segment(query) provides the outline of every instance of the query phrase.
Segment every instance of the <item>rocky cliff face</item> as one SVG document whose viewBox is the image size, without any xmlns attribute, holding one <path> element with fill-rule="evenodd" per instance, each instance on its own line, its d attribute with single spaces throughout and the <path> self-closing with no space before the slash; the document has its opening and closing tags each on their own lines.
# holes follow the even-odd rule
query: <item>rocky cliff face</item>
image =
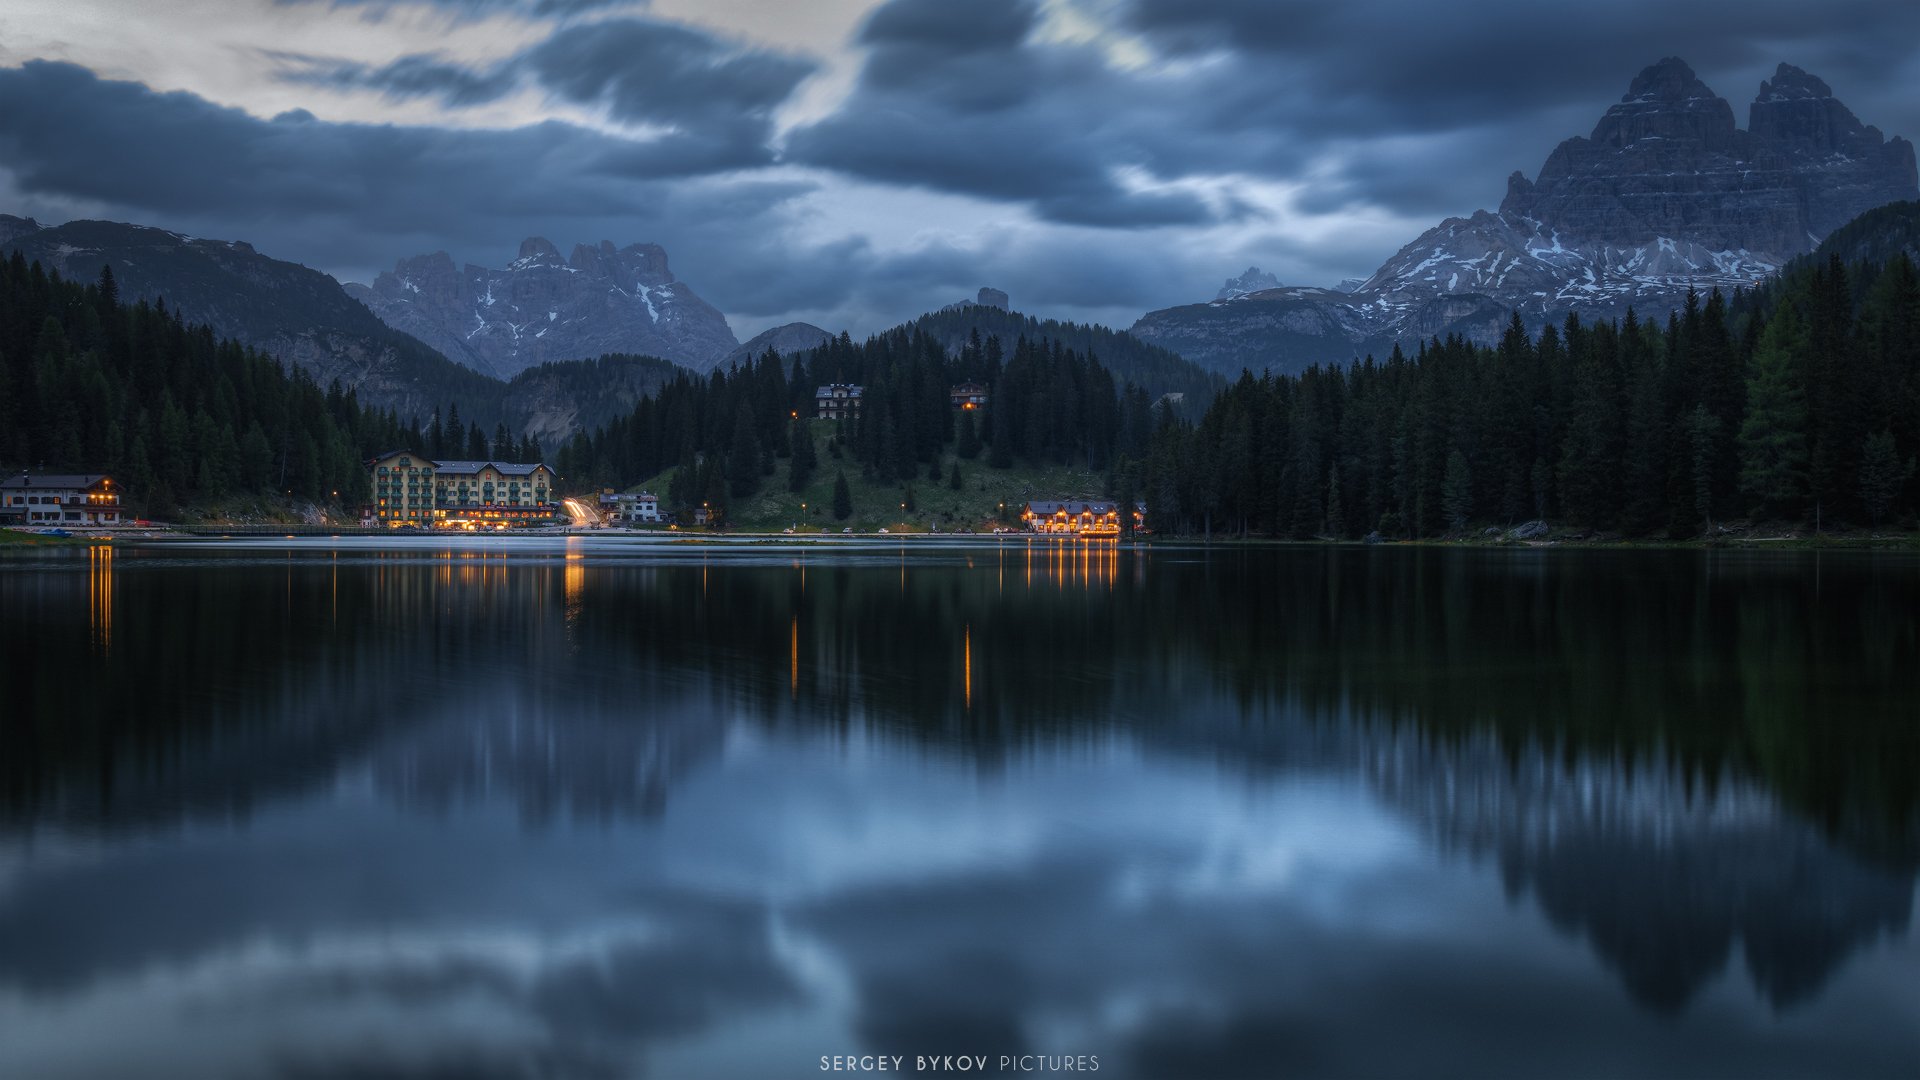
<svg viewBox="0 0 1920 1080">
<path fill-rule="evenodd" d="M 1240 276 L 1227 280 L 1216 294 L 1215 300 L 1226 300 L 1251 293 L 1280 288 L 1281 284 L 1273 274 L 1265 272 L 1256 267 L 1249 266 Z"/>
<path fill-rule="evenodd" d="M 993 287 L 983 286 L 978 290 L 975 299 L 958 301 L 944 306 L 941 311 L 957 311 L 973 306 L 993 308 L 1003 311 L 1010 311 L 1010 295 L 1004 291 Z"/>
<path fill-rule="evenodd" d="M 1446 220 L 1399 251 L 1347 296 L 1323 290 L 1246 289 L 1251 273 L 1229 283 L 1214 302 L 1149 313 L 1133 332 L 1229 375 L 1244 367 L 1294 371 L 1449 333 L 1490 341 L 1516 310 L 1534 327 L 1577 311 L 1590 318 L 1617 318 L 1630 306 L 1656 319 L 1683 301 L 1686 291 L 1753 285 L 1860 213 L 1917 194 L 1913 145 L 1862 124 L 1819 79 L 1785 63 L 1761 86 L 1744 131 L 1736 127 L 1733 109 L 1678 59 L 1668 58 L 1643 71 L 1586 137 L 1570 138 L 1555 148 L 1532 181 L 1516 171 L 1499 210 Z"/>
<path fill-rule="evenodd" d="M 671 274 L 664 249 L 652 244 L 577 246 L 565 259 L 550 241 L 536 237 L 523 241 L 516 259 L 505 268 L 457 267 L 445 252 L 404 259 L 369 286 L 349 285 L 349 290 L 391 326 L 412 334 L 472 369 L 505 379 L 544 362 L 591 358 L 612 353 L 656 356 L 697 368 L 709 368 L 738 344 L 723 315 Z"/>
<path fill-rule="evenodd" d="M 1551 154 L 1533 182 L 1515 173 L 1500 215 L 1537 222 L 1587 243 L 1636 248 L 1664 239 L 1714 250 L 1760 253 L 1780 259 L 1807 251 L 1835 228 L 1870 208 L 1911 195 L 1916 185 L 1912 144 L 1861 124 L 1820 79 L 1783 63 L 1749 108 L 1749 129 L 1737 130 L 1731 105 L 1711 92 L 1681 60 L 1669 58 L 1641 73 L 1620 103 L 1610 107 L 1588 138 L 1567 139 Z"/>
</svg>

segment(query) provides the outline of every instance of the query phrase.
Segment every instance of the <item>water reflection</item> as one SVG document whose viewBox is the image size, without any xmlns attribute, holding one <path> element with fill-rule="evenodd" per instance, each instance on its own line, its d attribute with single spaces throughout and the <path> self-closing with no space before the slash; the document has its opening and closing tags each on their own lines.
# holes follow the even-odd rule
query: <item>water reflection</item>
<svg viewBox="0 0 1920 1080">
<path fill-rule="evenodd" d="M 1909 932 L 1916 873 L 1916 563 L 1901 559 L 1799 560 L 1382 551 L 1197 553 L 1049 544 L 917 554 L 642 555 L 575 542 L 547 552 L 294 550 L 262 558 L 155 550 L 0 568 L 10 699 L 0 761 L 0 1032 L 38 1032 L 0 1060 L 62 1072 L 61 1028 L 131 1013 L 152 1020 L 95 1049 L 180 1063 L 176 1072 L 797 1075 L 834 1052 L 1096 1053 L 1120 1076 L 1434 1071 L 1604 1073 L 1618 1042 L 1687 1074 L 1907 1072 L 1915 1039 L 1880 1019 L 1920 1003 L 1885 975 L 1916 959 Z M 187 1001 L 205 1047 L 168 1040 Z M 1366 1031 L 1388 1021 L 1402 1028 L 1392 1051 Z M 65 1060 L 95 1073 L 112 1058 Z"/>
</svg>

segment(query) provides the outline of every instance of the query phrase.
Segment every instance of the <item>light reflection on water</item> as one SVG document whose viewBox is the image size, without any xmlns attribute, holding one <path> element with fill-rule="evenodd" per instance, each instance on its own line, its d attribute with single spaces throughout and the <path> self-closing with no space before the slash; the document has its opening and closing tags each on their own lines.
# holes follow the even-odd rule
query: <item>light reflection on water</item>
<svg viewBox="0 0 1920 1080">
<path fill-rule="evenodd" d="M 10 692 L 0 779 L 0 1075 L 813 1075 L 831 1053 L 1098 1054 L 1106 1075 L 1905 1075 L 1916 1058 L 1914 665 L 1920 570 L 1902 558 L 1718 560 L 1695 554 L 1269 550 L 1217 553 L 1035 545 L 659 550 L 589 541 L 389 544 L 178 546 L 0 565 Z"/>
</svg>

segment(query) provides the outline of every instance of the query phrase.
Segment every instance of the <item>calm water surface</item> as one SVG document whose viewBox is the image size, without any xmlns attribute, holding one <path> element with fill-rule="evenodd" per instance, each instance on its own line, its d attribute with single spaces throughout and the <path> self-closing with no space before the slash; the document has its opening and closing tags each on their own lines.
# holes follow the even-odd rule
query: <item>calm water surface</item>
<svg viewBox="0 0 1920 1080">
<path fill-rule="evenodd" d="M 1270 550 L 700 546 L 589 541 L 419 540 L 69 550 L 0 560 L 0 1076 L 817 1077 L 827 1054 L 980 1055 L 993 1076 L 1097 1060 L 1100 1077 L 1581 1076 L 1913 1076 L 1920 1072 L 1920 948 L 1911 929 L 1920 861 L 1920 561 L 1904 555 L 1283 549 Z"/>
</svg>

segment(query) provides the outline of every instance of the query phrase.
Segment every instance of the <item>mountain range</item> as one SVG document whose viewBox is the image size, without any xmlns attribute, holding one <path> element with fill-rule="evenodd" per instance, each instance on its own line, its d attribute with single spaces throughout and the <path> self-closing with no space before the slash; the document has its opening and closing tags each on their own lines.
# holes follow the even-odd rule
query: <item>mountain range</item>
<svg viewBox="0 0 1920 1080">
<path fill-rule="evenodd" d="M 1292 372 L 1453 333 L 1484 342 L 1496 338 L 1516 310 L 1534 328 L 1576 311 L 1584 318 L 1616 318 L 1629 307 L 1658 318 L 1682 302 L 1688 289 L 1751 287 L 1867 209 L 1917 195 L 1914 146 L 1862 123 L 1817 76 L 1783 63 L 1749 106 L 1747 129 L 1737 129 L 1732 108 L 1677 58 L 1667 58 L 1642 71 L 1586 137 L 1568 138 L 1553 151 L 1532 180 L 1515 171 L 1499 209 L 1445 220 L 1394 254 L 1367 279 L 1338 289 L 1282 286 L 1255 267 L 1227 283 L 1212 301 L 1149 312 L 1133 325 L 1131 333 L 1226 375 L 1248 368 Z"/>
<path fill-rule="evenodd" d="M 411 335 L 388 326 L 325 273 L 258 253 L 246 242 L 199 238 L 141 225 L 85 220 L 49 227 L 27 218 L 0 214 L 0 251 L 15 252 L 71 280 L 93 281 L 110 265 L 123 299 L 163 303 L 188 323 L 200 324 L 307 372 L 321 387 L 337 380 L 363 403 L 394 411 L 402 419 L 428 416 L 452 403 L 490 434 L 498 422 L 552 445 L 581 428 L 611 420 L 680 369 L 666 360 L 627 354 L 533 366 L 504 381 L 453 362 Z"/>
<path fill-rule="evenodd" d="M 835 335 L 808 323 L 785 323 L 738 344 L 723 315 L 671 276 L 663 249 L 653 244 L 578 246 L 566 261 L 548 241 L 532 237 L 504 270 L 455 269 L 444 252 L 402 261 L 371 287 L 341 283 L 323 272 L 263 255 L 246 242 L 194 237 L 144 225 L 84 220 L 48 227 L 28 218 L 0 214 L 0 252 L 15 252 L 70 280 L 92 281 L 109 265 L 124 299 L 163 303 L 181 317 L 302 369 L 323 387 L 337 380 L 363 403 L 422 421 L 451 404 L 488 434 L 500 423 L 549 447 L 625 413 L 642 397 L 688 368 L 703 373 L 774 350 L 786 356 L 814 349 Z M 1021 333 L 1098 354 L 1117 375 L 1161 393 L 1209 398 L 1216 381 L 1178 356 L 1106 328 L 1044 322 L 1008 311 L 1006 293 L 986 287 L 977 297 L 907 325 L 933 333 L 956 350 L 973 331 L 1002 337 L 1008 349 Z"/>
</svg>

